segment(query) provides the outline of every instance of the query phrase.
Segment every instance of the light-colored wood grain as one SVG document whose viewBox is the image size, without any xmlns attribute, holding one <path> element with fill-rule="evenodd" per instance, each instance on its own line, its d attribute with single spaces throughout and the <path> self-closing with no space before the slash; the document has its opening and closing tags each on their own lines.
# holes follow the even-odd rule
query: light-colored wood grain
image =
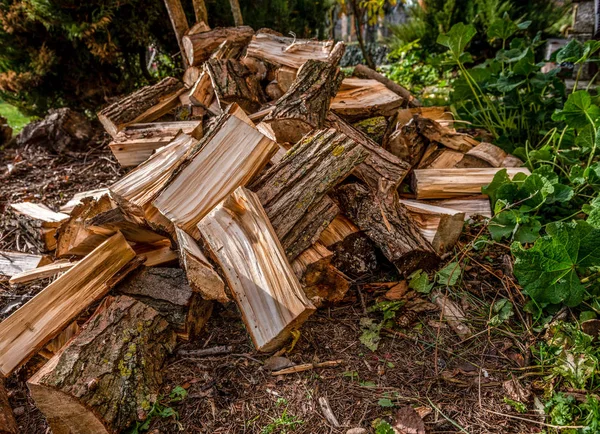
<svg viewBox="0 0 600 434">
<path fill-rule="evenodd" d="M 481 194 L 481 188 L 491 182 L 498 171 L 502 170 L 502 168 L 460 168 L 456 169 L 418 169 L 413 172 L 413 188 L 416 194 L 417 199 L 442 199 L 455 197 Z M 507 168 L 508 175 L 512 178 L 518 173 L 522 173 L 526 175 L 530 174 L 529 170 L 525 168 Z"/>
<path fill-rule="evenodd" d="M 284 251 L 257 197 L 252 192 L 240 187 L 199 222 L 198 226 L 213 254 L 221 266 L 233 295 L 239 307 L 248 330 L 257 349 L 266 352 L 271 351 L 282 345 L 289 336 L 291 331 L 299 326 L 314 312 L 315 308 L 306 297 L 299 282 L 286 258 Z"/>
<path fill-rule="evenodd" d="M 320 234 L 320 240 L 327 248 L 343 240 L 350 235 L 359 231 L 358 227 L 354 225 L 351 221 L 341 214 L 336 217 L 324 231 Z"/>
<path fill-rule="evenodd" d="M 491 208 L 489 199 L 485 196 L 478 197 L 472 197 L 452 199 L 438 200 L 427 201 L 428 203 L 446 208 L 450 208 L 465 213 L 465 218 L 467 219 L 473 216 L 481 216 L 491 218 L 492 216 Z"/>
<path fill-rule="evenodd" d="M 4 376 L 8 375 L 52 339 L 84 309 L 110 291 L 110 281 L 127 263 L 135 257 L 135 252 L 129 246 L 120 232 L 104 242 L 76 265 L 52 283 L 0 324 L 0 373 Z"/>
<path fill-rule="evenodd" d="M 54 276 L 70 269 L 77 264 L 77 261 L 73 262 L 63 261 L 57 261 L 57 262 L 45 265 L 37 268 L 13 275 L 9 281 L 11 285 L 21 284 Z"/>
<path fill-rule="evenodd" d="M 26 272 L 34 269 L 41 265 L 43 257 L 39 255 L 35 255 L 17 252 L 4 251 L 0 251 L 0 276 L 6 276 L 11 277 L 20 273 Z"/>
<path fill-rule="evenodd" d="M 322 41 L 304 40 L 296 39 L 293 49 L 284 51 L 294 43 L 294 38 L 277 36 L 269 33 L 259 33 L 254 35 L 250 43 L 247 48 L 247 56 L 265 60 L 273 64 L 281 66 L 286 66 L 297 69 L 301 67 L 307 60 L 312 59 L 316 60 L 327 61 L 330 54 L 333 48 L 333 41 Z"/>
<path fill-rule="evenodd" d="M 94 199 L 98 199 L 105 195 L 110 195 L 109 189 L 107 187 L 98 189 L 77 193 L 64 205 L 60 207 L 60 212 L 69 214 L 81 201 L 83 199 L 89 197 Z"/>
<path fill-rule="evenodd" d="M 55 227 L 59 226 L 61 222 L 69 218 L 67 214 L 60 212 L 58 213 L 53 211 L 45 205 L 29 202 L 22 202 L 20 203 L 14 203 L 10 205 L 18 214 L 40 221 L 43 227 Z"/>
<path fill-rule="evenodd" d="M 401 106 L 403 99 L 384 85 L 375 80 L 352 78 L 345 78 L 342 83 L 338 92 L 331 104 L 331 109 L 338 114 L 350 119 L 366 118 L 376 116 L 390 116 Z"/>
<path fill-rule="evenodd" d="M 225 113 L 216 128 L 198 152 L 191 156 L 185 166 L 153 202 L 157 209 L 177 226 L 198 239 L 197 223 L 216 205 L 240 186 L 246 185 L 268 162 L 277 149 L 277 145 L 257 130 L 235 116 Z"/>
<path fill-rule="evenodd" d="M 134 246 L 134 250 L 139 258 L 145 258 L 144 265 L 148 267 L 158 266 L 174 262 L 178 259 L 177 252 L 171 248 L 171 243 L 168 239 L 150 244 L 142 244 Z"/>
</svg>

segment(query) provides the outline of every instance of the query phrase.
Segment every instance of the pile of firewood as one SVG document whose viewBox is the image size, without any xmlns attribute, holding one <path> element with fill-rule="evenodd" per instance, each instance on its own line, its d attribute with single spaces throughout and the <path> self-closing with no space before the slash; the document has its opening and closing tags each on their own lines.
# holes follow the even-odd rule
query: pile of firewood
<svg viewBox="0 0 600 434">
<path fill-rule="evenodd" d="M 377 271 L 380 266 L 394 267 L 401 276 L 437 266 L 441 257 L 455 245 L 466 219 L 475 214 L 490 216 L 489 202 L 480 191 L 503 166 L 512 175 L 523 171 L 522 162 L 492 145 L 455 131 L 452 116 L 444 107 L 422 108 L 409 92 L 366 67 L 357 67 L 356 77 L 345 77 L 338 66 L 345 45 L 284 37 L 266 29 L 256 33 L 248 27 L 210 29 L 198 24 L 181 41 L 189 66 L 182 81 L 172 77 L 141 89 L 102 110 L 97 116 L 113 139 L 110 146 L 121 165 L 135 168 L 109 188 L 79 194 L 57 213 L 39 203 L 12 203 L 14 218 L 28 235 L 52 255 L 42 256 L 4 252 L 0 258 L 0 272 L 16 285 L 58 275 L 51 284 L 0 324 L 0 374 L 7 377 L 36 353 L 50 360 L 27 382 L 33 398 L 55 432 L 114 433 L 145 417 L 160 389 L 162 364 L 179 339 L 195 339 L 208 319 L 214 303 L 236 302 L 257 351 L 271 352 L 281 347 L 320 305 L 342 300 L 354 279 Z M 160 121 L 174 113 L 187 113 L 187 120 Z"/>
</svg>

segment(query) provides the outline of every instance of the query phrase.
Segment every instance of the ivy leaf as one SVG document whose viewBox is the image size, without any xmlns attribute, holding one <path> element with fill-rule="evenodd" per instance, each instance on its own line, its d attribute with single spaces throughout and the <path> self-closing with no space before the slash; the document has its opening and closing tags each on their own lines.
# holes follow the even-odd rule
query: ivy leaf
<svg viewBox="0 0 600 434">
<path fill-rule="evenodd" d="M 512 244 L 512 251 L 515 258 L 514 273 L 524 290 L 533 300 L 542 305 L 563 303 L 571 307 L 576 306 L 582 302 L 585 291 L 578 274 L 578 270 L 588 268 L 598 264 L 600 260 L 600 230 L 585 222 L 580 221 L 571 223 L 558 222 L 549 224 L 546 228 L 548 235 L 538 239 L 533 247 L 526 250 L 518 243 Z"/>
<path fill-rule="evenodd" d="M 600 108 L 592 103 L 591 95 L 586 90 L 580 90 L 570 94 L 561 111 L 556 112 L 553 116 L 553 120 L 564 120 L 571 128 L 583 128 L 591 124 L 590 119 L 594 121 L 600 117 Z"/>
<path fill-rule="evenodd" d="M 455 60 L 458 60 L 464 51 L 467 45 L 476 33 L 475 27 L 471 24 L 466 25 L 463 23 L 457 23 L 445 34 L 440 34 L 437 39 L 437 43 L 448 48 Z"/>
<path fill-rule="evenodd" d="M 436 279 L 437 283 L 446 286 L 454 286 L 457 282 L 461 275 L 462 270 L 458 262 L 449 262 L 443 269 L 439 270 L 436 274 Z"/>
</svg>

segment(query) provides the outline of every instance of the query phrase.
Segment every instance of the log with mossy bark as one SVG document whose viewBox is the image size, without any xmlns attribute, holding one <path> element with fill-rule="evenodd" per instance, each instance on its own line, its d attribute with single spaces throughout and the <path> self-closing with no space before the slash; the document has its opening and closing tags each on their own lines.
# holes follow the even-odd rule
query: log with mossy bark
<svg viewBox="0 0 600 434">
<path fill-rule="evenodd" d="M 368 158 L 368 152 L 361 146 L 343 134 L 333 129 L 322 129 L 305 136 L 288 152 L 278 164 L 270 168 L 249 187 L 257 194 L 278 236 L 291 260 L 312 244 L 338 212 L 331 202 L 322 202 L 326 194 L 353 171 L 355 167 Z M 319 220 L 316 224 L 301 224 L 301 220 L 308 214 Z M 301 228 L 296 227 L 299 223 Z"/>
<path fill-rule="evenodd" d="M 184 52 L 190 66 L 198 66 L 210 58 L 211 54 L 218 49 L 221 44 L 227 40 L 234 44 L 243 46 L 247 44 L 254 34 L 253 28 L 246 26 L 230 27 L 224 28 L 218 27 L 209 31 L 183 36 L 182 41 Z"/>
<path fill-rule="evenodd" d="M 109 434 L 120 432 L 136 422 L 143 421 L 159 397 L 164 361 L 175 345 L 175 334 L 167 321 L 154 309 L 126 295 L 106 298 L 85 325 L 80 334 L 36 373 L 27 383 L 28 387 L 37 407 L 42 411 L 54 433 Z"/>
<path fill-rule="evenodd" d="M 185 89 L 183 83 L 179 80 L 172 77 L 168 77 L 154 85 L 146 86 L 101 110 L 98 114 L 98 118 L 110 135 L 115 139 L 119 132 L 131 124 L 149 122 L 157 119 L 176 107 L 179 103 L 179 96 Z"/>
<path fill-rule="evenodd" d="M 288 142 L 295 143 L 308 133 L 323 126 L 329 109 L 331 99 L 335 96 L 341 82 L 343 74 L 341 74 L 339 68 L 327 62 L 315 60 L 308 60 L 299 70 L 296 79 L 288 90 L 277 102 L 273 110 L 264 118 L 263 123 L 269 127 L 278 143 Z"/>
</svg>

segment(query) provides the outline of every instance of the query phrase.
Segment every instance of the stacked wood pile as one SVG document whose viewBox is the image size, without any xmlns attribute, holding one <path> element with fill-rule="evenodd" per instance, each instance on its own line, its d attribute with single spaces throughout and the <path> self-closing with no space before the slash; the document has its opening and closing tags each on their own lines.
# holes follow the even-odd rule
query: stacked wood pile
<svg viewBox="0 0 600 434">
<path fill-rule="evenodd" d="M 295 40 L 264 30 L 257 33 L 247 27 L 209 29 L 205 25 L 193 27 L 181 41 L 189 67 L 182 80 L 171 77 L 141 89 L 102 110 L 97 116 L 113 139 L 110 147 L 121 165 L 133 168 L 110 188 L 79 194 L 57 213 L 33 202 L 11 205 L 21 227 L 51 255 L 45 257 L 5 252 L 0 256 L 0 270 L 15 285 L 44 277 L 59 276 L 47 287 L 0 324 L 0 374 L 7 377 L 37 353 L 50 360 L 28 382 L 34 400 L 46 416 L 54 432 L 114 433 L 145 417 L 160 389 L 162 364 L 179 339 L 195 339 L 210 316 L 214 303 L 236 302 L 257 351 L 270 352 L 280 348 L 321 304 L 342 301 L 353 280 L 386 266 L 405 276 L 419 269 L 433 269 L 457 241 L 465 220 L 476 214 L 490 216 L 489 201 L 479 193 L 498 171 L 508 166 L 510 175 L 523 171 L 521 162 L 494 146 L 455 131 L 451 114 L 443 107 L 423 108 L 404 90 L 369 69 L 369 78 L 345 77 L 337 65 L 345 47 L 331 41 Z M 164 121 L 164 116 L 185 106 L 191 115 L 186 121 Z M 361 130 L 371 120 L 382 129 L 380 143 Z"/>
</svg>

